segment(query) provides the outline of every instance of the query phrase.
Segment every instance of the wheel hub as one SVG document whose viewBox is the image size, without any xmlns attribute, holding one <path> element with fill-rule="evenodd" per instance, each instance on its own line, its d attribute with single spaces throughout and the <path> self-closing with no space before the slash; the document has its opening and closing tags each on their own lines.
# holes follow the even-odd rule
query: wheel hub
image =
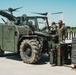
<svg viewBox="0 0 76 75">
<path fill-rule="evenodd" d="M 24 54 L 28 56 L 29 58 L 32 54 L 32 52 L 30 48 L 26 48 L 28 49 L 25 49 Z"/>
</svg>

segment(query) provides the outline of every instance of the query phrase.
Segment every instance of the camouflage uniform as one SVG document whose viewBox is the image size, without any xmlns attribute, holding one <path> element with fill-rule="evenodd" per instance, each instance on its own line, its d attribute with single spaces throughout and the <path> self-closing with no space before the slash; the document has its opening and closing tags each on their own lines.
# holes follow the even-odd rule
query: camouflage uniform
<svg viewBox="0 0 76 75">
<path fill-rule="evenodd" d="M 58 57 L 57 61 L 57 65 L 62 65 L 62 62 L 64 62 L 63 58 L 64 60 L 64 52 L 65 52 L 63 48 L 61 47 L 63 47 L 61 43 L 64 43 L 65 41 L 66 36 L 67 38 L 67 30 L 65 26 L 66 25 L 62 23 L 64 22 L 60 23 L 60 25 L 58 22 L 59 25 L 57 29 L 58 34 L 59 38 L 59 47 L 57 51 L 58 51 L 58 54 L 57 59 Z"/>
<path fill-rule="evenodd" d="M 54 65 L 52 66 L 57 65 L 57 45 L 55 36 L 57 35 L 57 27 L 55 23 L 56 22 L 52 22 L 51 30 L 52 38 L 50 42 L 51 44 L 50 59 L 50 64 Z"/>
<path fill-rule="evenodd" d="M 56 22 L 52 22 L 51 31 L 52 34 L 56 34 L 57 30 L 57 27 L 55 23 Z"/>
<path fill-rule="evenodd" d="M 67 31 L 65 25 L 63 24 L 57 28 L 57 31 L 59 36 L 59 40 L 60 42 L 64 42 L 67 35 Z"/>
</svg>

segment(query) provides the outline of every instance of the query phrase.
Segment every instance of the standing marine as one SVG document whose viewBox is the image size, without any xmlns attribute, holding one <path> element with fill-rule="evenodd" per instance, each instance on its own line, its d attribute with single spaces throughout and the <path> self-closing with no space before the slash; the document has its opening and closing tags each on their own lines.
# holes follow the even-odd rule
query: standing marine
<svg viewBox="0 0 76 75">
<path fill-rule="evenodd" d="M 65 26 L 65 25 L 62 20 L 59 20 L 58 25 L 59 25 L 57 29 L 59 37 L 59 41 L 61 42 L 65 42 L 65 39 L 67 35 L 67 30 Z"/>
<path fill-rule="evenodd" d="M 55 22 L 52 22 L 51 27 L 51 32 L 52 34 L 56 34 L 57 32 L 57 27 Z"/>
</svg>

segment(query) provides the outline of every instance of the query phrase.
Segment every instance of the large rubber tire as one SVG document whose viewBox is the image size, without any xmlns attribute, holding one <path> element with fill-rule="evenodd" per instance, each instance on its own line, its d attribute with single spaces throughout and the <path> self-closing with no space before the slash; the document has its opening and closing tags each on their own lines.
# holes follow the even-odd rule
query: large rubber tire
<svg viewBox="0 0 76 75">
<path fill-rule="evenodd" d="M 0 50 L 0 56 L 3 56 L 4 55 L 4 51 L 2 50 Z"/>
<path fill-rule="evenodd" d="M 38 41 L 33 39 L 31 40 L 23 40 L 20 46 L 20 53 L 21 59 L 22 59 L 24 63 L 32 64 L 37 62 L 40 58 L 41 54 L 41 47 Z"/>
</svg>

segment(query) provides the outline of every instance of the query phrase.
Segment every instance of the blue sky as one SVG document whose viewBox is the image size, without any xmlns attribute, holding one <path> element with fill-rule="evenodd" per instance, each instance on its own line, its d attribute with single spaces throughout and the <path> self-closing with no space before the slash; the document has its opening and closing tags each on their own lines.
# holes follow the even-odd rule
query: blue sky
<svg viewBox="0 0 76 75">
<path fill-rule="evenodd" d="M 76 24 L 76 0 L 1 0 L 0 3 L 0 9 L 3 10 L 1 9 L 6 9 L 10 7 L 14 8 L 19 7 L 24 7 L 16 12 L 14 12 L 15 17 L 16 16 L 24 14 L 31 15 L 35 15 L 30 12 L 50 12 L 51 13 L 56 12 L 60 12 L 58 11 L 63 12 L 65 24 L 69 26 L 74 26 L 75 28 Z M 60 15 L 53 15 L 52 17 L 52 21 L 58 22 L 59 18 L 60 20 Z M 0 18 L 0 22 L 3 22 L 1 20 Z M 1 16 L 0 16 L 1 19 L 3 17 Z"/>
</svg>

